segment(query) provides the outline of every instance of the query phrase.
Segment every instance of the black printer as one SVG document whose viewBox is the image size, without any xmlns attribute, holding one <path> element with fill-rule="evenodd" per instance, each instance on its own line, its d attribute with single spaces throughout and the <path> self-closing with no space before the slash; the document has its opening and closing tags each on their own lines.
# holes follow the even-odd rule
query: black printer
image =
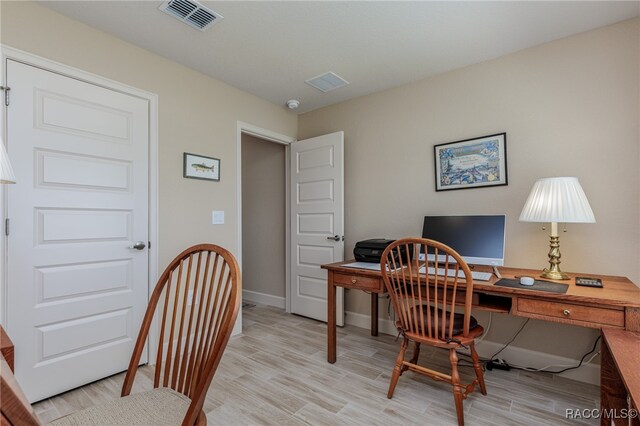
<svg viewBox="0 0 640 426">
<path fill-rule="evenodd" d="M 377 238 L 379 239 L 370 239 L 357 242 L 354 248 L 354 254 L 355 260 L 361 262 L 380 263 L 382 253 L 383 253 L 387 246 L 394 242 L 396 240 Z M 404 252 L 405 247 L 403 245 L 400 249 L 401 253 Z M 413 257 L 413 253 L 410 253 L 409 259 Z"/>
<path fill-rule="evenodd" d="M 394 242 L 396 240 L 382 239 L 370 239 L 357 242 L 354 248 L 354 256 L 356 261 L 363 262 L 379 263 L 383 252 L 387 246 Z"/>
</svg>

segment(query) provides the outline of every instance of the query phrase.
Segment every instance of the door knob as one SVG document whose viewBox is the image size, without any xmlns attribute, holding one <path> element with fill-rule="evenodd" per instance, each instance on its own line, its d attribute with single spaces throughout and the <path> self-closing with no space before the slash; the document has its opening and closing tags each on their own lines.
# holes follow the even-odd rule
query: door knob
<svg viewBox="0 0 640 426">
<path fill-rule="evenodd" d="M 129 247 L 130 249 L 143 250 L 146 246 L 146 244 L 142 241 L 138 241 Z"/>
<path fill-rule="evenodd" d="M 334 235 L 336 236 L 328 237 L 326 238 L 329 240 L 340 241 L 341 239 L 342 238 L 338 235 Z"/>
</svg>

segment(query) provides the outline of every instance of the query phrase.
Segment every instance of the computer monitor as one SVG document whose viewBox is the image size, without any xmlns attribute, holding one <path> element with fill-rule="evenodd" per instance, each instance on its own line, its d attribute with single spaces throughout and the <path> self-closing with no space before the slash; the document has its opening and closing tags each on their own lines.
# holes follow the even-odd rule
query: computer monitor
<svg viewBox="0 0 640 426">
<path fill-rule="evenodd" d="M 504 265 L 505 230 L 506 224 L 505 215 L 475 215 L 471 216 L 425 216 L 423 226 L 422 237 L 440 242 L 451 247 L 460 254 L 467 263 L 472 264 L 500 266 Z M 434 254 L 429 254 L 428 260 L 435 261 Z M 444 256 L 439 256 L 439 261 L 445 261 Z"/>
</svg>

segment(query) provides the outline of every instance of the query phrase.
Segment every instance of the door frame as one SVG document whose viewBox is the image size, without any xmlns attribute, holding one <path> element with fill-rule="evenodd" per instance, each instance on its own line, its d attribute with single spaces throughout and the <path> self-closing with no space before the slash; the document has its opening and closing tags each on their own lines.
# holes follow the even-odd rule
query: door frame
<svg viewBox="0 0 640 426">
<path fill-rule="evenodd" d="M 285 254 L 285 306 L 286 312 L 290 312 L 290 261 L 291 251 L 289 238 L 290 214 L 290 173 L 289 169 L 290 165 L 290 144 L 296 142 L 296 138 L 268 130 L 242 121 L 237 121 L 236 149 L 236 191 L 237 197 L 236 201 L 237 239 L 237 259 L 242 271 L 242 148 L 242 134 L 246 134 L 271 142 L 277 143 L 285 146 Z M 234 329 L 234 334 L 242 331 L 242 311 L 241 309 L 239 318 Z"/>
<path fill-rule="evenodd" d="M 149 210 L 148 222 L 149 240 L 153 245 L 149 250 L 148 281 L 147 300 L 149 300 L 158 277 L 159 258 L 158 241 L 159 230 L 158 223 L 158 95 L 147 91 L 70 66 L 24 51 L 0 43 L 0 48 L 2 64 L 0 68 L 0 81 L 3 86 L 6 80 L 6 69 L 8 60 L 12 60 L 71 78 L 142 99 L 148 101 L 149 109 L 149 153 L 148 157 L 149 175 L 149 190 L 148 194 Z M 0 234 L 0 324 L 6 325 L 7 291 L 8 242 L 3 228 Z M 156 357 L 158 338 L 158 328 L 154 321 L 149 332 L 148 345 L 148 363 L 152 364 Z M 8 110 L 2 97 L 1 106 L 0 134 L 3 140 L 7 141 L 7 116 Z M 0 185 L 0 199 L 2 203 L 2 229 L 8 214 L 8 194 L 4 186 Z"/>
</svg>

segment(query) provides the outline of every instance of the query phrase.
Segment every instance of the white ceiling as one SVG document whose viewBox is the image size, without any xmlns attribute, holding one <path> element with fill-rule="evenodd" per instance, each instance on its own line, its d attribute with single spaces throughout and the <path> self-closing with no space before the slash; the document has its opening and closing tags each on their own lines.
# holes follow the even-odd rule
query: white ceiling
<svg viewBox="0 0 640 426">
<path fill-rule="evenodd" d="M 301 113 L 356 97 L 419 80 L 435 74 L 494 58 L 532 46 L 634 17 L 640 15 L 640 2 L 586 1 L 549 2 L 485 1 L 460 2 L 268 1 L 204 1 L 203 4 L 224 16 L 223 20 L 204 32 L 193 29 L 157 9 L 163 1 L 47 1 L 40 3 L 61 13 L 284 107 L 287 99 L 299 99 L 301 104 L 297 112 Z M 347 87 L 323 94 L 303 82 L 327 71 L 333 71 L 351 83 Z"/>
</svg>

